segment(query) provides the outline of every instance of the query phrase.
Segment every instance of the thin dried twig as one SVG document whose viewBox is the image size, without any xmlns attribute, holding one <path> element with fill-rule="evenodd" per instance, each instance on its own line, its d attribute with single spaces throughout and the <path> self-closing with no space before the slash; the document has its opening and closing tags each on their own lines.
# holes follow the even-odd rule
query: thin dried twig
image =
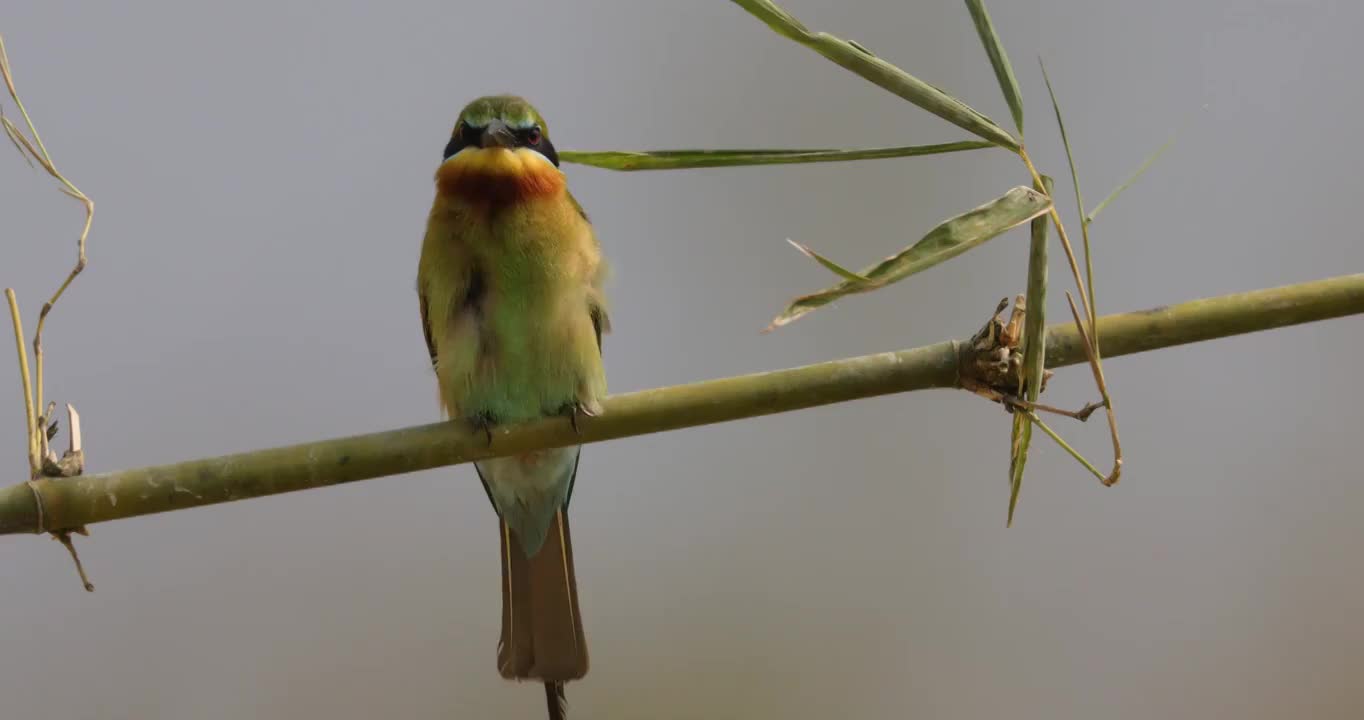
<svg viewBox="0 0 1364 720">
<path fill-rule="evenodd" d="M 1101 402 L 1092 402 L 1085 405 L 1079 410 L 1069 410 L 1041 403 L 1032 402 L 1022 398 L 1005 394 L 1001 394 L 1000 402 L 1012 408 L 1033 412 L 1045 412 L 1071 418 L 1085 423 L 1093 412 L 1105 405 Z"/>
<path fill-rule="evenodd" d="M 23 118 L 32 141 L 8 119 L 4 120 L 5 131 L 17 147 L 22 146 L 26 160 L 36 161 L 45 171 L 60 183 L 62 192 L 80 201 L 84 205 L 86 217 L 77 242 L 78 257 L 72 269 L 41 309 L 33 340 L 35 375 L 33 383 L 35 387 L 34 408 L 42 407 L 44 398 L 44 357 L 42 345 L 42 337 L 47 317 L 66 290 L 87 265 L 86 242 L 93 220 L 94 202 L 58 170 L 39 133 L 17 92 L 2 36 L 0 36 L 0 72 L 9 94 Z"/>
<path fill-rule="evenodd" d="M 71 477 L 83 473 L 84 465 L 78 413 L 68 404 L 70 448 L 60 460 L 48 447 L 57 425 L 52 420 L 56 405 L 50 402 L 40 415 L 37 410 L 44 407 L 44 356 L 42 338 L 47 318 L 57 302 L 87 264 L 86 243 L 93 219 L 94 202 L 58 170 L 37 129 L 18 94 L 2 37 L 0 37 L 0 75 L 27 128 L 27 134 L 6 117 L 0 114 L 0 123 L 11 141 L 31 167 L 35 162 L 59 183 L 63 193 L 80 201 L 85 209 L 85 219 L 77 243 L 77 259 L 73 267 L 41 309 L 33 338 L 34 366 L 31 375 L 17 300 L 12 289 L 6 289 L 17 346 L 24 393 L 31 489 L 38 494 L 36 481 L 43 477 Z M 69 550 L 85 590 L 93 591 L 94 587 L 88 578 L 70 536 L 71 531 L 87 534 L 83 526 L 72 529 L 61 529 L 51 534 Z"/>
<path fill-rule="evenodd" d="M 1112 469 L 1108 475 L 1102 479 L 1104 485 L 1111 486 L 1117 483 L 1120 477 L 1123 458 L 1113 407 L 1101 366 L 1094 352 L 1094 345 L 1086 330 L 1070 293 L 1066 291 L 1066 297 L 1090 366 L 1093 371 L 1096 383 L 1103 398 L 1113 447 L 1114 460 Z"/>
<path fill-rule="evenodd" d="M 1084 340 L 1086 353 L 1105 406 L 1113 447 L 1113 467 L 1109 475 L 1103 477 L 1103 483 L 1110 486 L 1118 482 L 1123 459 L 1112 399 L 1107 388 L 1101 361 L 1096 349 L 1097 325 L 1091 322 L 1088 331 L 1078 312 L 1074 312 L 1075 322 L 1079 324 L 1078 329 Z M 1064 250 L 1084 308 L 1086 318 L 1094 318 L 1093 310 L 1085 288 L 1086 283 L 1080 271 L 1078 263 L 1063 222 L 1053 201 L 1049 212 Z M 1028 168 L 1036 183 L 1041 186 L 1041 176 L 1024 149 L 1020 149 L 1019 154 Z M 1067 297 L 1075 310 L 1073 300 L 1067 291 Z"/>
<path fill-rule="evenodd" d="M 567 720 L 567 704 L 564 683 L 560 682 L 547 682 L 544 684 L 546 699 L 548 720 Z"/>
<path fill-rule="evenodd" d="M 88 536 L 88 531 L 83 527 L 73 530 L 60 530 L 52 533 L 53 538 L 61 543 L 68 551 L 75 565 L 82 584 L 87 592 L 93 592 L 95 588 L 88 578 L 70 536 L 72 532 Z"/>
</svg>

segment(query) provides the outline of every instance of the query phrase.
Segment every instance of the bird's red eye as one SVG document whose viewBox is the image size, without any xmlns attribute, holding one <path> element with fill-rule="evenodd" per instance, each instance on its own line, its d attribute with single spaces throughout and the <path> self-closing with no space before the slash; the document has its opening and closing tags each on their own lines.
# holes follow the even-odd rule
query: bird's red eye
<svg viewBox="0 0 1364 720">
<path fill-rule="evenodd" d="M 538 145 L 543 137 L 539 128 L 531 128 L 527 133 L 526 137 L 529 144 L 534 145 Z"/>
</svg>

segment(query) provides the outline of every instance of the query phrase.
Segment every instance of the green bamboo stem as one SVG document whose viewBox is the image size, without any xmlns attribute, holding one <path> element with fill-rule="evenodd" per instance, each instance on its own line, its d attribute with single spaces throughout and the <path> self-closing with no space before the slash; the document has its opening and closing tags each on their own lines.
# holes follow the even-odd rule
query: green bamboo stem
<svg viewBox="0 0 1364 720">
<path fill-rule="evenodd" d="M 394 475 L 542 448 L 588 443 L 741 419 L 912 390 L 959 387 L 957 356 L 964 344 L 950 340 L 918 348 L 839 360 L 802 367 L 611 396 L 599 417 L 582 419 L 580 436 L 561 418 L 494 430 L 491 447 L 483 435 L 452 421 L 173 464 L 68 478 L 47 479 L 0 488 L 0 534 L 43 532 L 77 527 L 98 522 Z M 1350 315 L 1364 313 L 1364 273 L 1275 288 L 1228 295 L 1100 318 L 1098 324 L 1109 357 Z M 1074 324 L 1064 323 L 1047 329 L 1046 366 L 1052 368 L 1086 362 L 1085 352 Z"/>
</svg>

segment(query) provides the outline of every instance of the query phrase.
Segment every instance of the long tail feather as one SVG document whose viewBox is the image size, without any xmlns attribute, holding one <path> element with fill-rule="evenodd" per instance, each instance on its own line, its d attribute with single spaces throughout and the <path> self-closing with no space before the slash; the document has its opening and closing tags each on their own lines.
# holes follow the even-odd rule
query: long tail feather
<svg viewBox="0 0 1364 720">
<path fill-rule="evenodd" d="M 582 678 L 588 670 L 588 656 L 578 601 L 568 520 L 565 512 L 559 511 L 556 515 L 544 544 L 534 556 L 528 558 L 515 534 L 503 523 L 501 527 L 503 620 L 498 652 L 498 668 L 503 677 L 511 679 L 538 679 L 552 684 Z"/>
</svg>

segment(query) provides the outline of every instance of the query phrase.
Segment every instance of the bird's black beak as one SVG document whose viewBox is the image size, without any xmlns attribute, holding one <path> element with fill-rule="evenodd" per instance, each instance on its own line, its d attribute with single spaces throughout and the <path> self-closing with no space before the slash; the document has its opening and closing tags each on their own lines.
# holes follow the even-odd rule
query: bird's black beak
<svg viewBox="0 0 1364 720">
<path fill-rule="evenodd" d="M 489 122 L 488 126 L 484 129 L 480 138 L 480 147 L 485 148 L 498 147 L 510 149 L 515 147 L 515 135 L 503 121 L 495 119 Z"/>
</svg>

